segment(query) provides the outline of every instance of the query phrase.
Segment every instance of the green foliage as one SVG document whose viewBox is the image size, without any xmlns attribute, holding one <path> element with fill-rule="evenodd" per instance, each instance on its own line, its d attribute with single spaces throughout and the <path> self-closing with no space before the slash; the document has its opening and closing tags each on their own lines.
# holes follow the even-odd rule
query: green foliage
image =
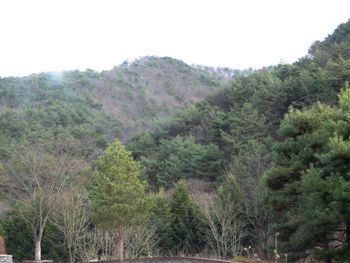
<svg viewBox="0 0 350 263">
<path fill-rule="evenodd" d="M 204 245 L 204 237 L 202 221 L 201 215 L 198 208 L 194 202 L 192 201 L 186 185 L 183 181 L 178 182 L 173 191 L 172 200 L 170 204 L 171 212 L 171 223 L 170 227 L 172 231 L 170 236 L 172 240 L 175 245 L 172 250 L 178 253 L 182 251 L 188 254 L 192 254 L 197 253 L 203 249 Z"/>
<path fill-rule="evenodd" d="M 14 259 L 19 261 L 25 259 L 32 259 L 34 252 L 34 245 L 32 241 L 32 235 L 30 226 L 23 220 L 16 216 L 12 214 L 8 214 L 6 218 L 2 220 L 1 225 L 2 225 L 3 233 L 6 245 L 6 252 L 12 255 Z M 20 229 L 22 231 L 17 231 Z"/>
<path fill-rule="evenodd" d="M 183 109 L 178 111 L 171 117 L 170 124 L 169 126 L 165 128 L 168 135 L 171 136 L 181 135 L 185 135 L 189 133 L 193 127 L 199 123 L 202 117 L 197 107 L 191 105 Z"/>
<path fill-rule="evenodd" d="M 68 253 L 67 248 L 64 241 L 64 237 L 63 236 L 55 226 L 49 222 L 46 226 L 45 228 L 43 237 L 42 242 L 42 254 L 43 258 L 51 259 L 55 262 L 63 261 L 67 262 L 68 260 Z"/>
<path fill-rule="evenodd" d="M 198 160 L 199 144 L 203 149 L 214 148 L 210 164 L 214 164 L 215 168 L 211 165 L 206 174 L 204 170 L 198 169 L 195 176 L 208 177 L 212 180 L 222 179 L 223 172 L 219 167 L 228 166 L 236 160 L 236 156 L 249 150 L 249 142 L 254 141 L 266 148 L 266 156 L 270 156 L 273 140 L 278 140 L 280 136 L 277 132 L 279 123 L 288 110 L 289 106 L 299 109 L 309 107 L 318 101 L 332 104 L 336 104 L 336 95 L 350 77 L 350 59 L 339 58 L 335 60 L 328 59 L 322 64 L 318 63 L 317 58 L 308 56 L 291 65 L 283 64 L 266 69 L 255 71 L 248 75 L 238 75 L 231 84 L 219 90 L 195 105 L 191 105 L 173 114 L 168 121 L 160 123 L 149 137 L 153 139 L 152 146 L 146 149 L 141 141 L 139 147 L 137 142 L 133 140 L 133 147 L 137 152 L 136 156 L 140 158 L 144 171 L 144 177 L 154 186 L 164 185 L 169 188 L 175 181 L 195 174 L 189 171 L 197 168 Z M 341 37 L 336 37 L 345 43 L 349 43 L 346 34 L 349 23 L 341 27 Z M 187 149 L 180 144 L 190 144 L 187 138 L 193 138 L 195 145 L 189 146 L 187 151 L 180 149 Z M 323 49 L 328 55 L 336 45 L 331 44 L 330 48 Z M 182 141 L 178 136 L 182 137 Z"/>
<path fill-rule="evenodd" d="M 256 140 L 249 140 L 244 146 L 243 150 L 240 151 L 232 160 L 230 164 L 230 171 L 239 178 L 239 181 L 247 185 L 252 184 L 259 184 L 260 179 L 268 168 L 270 164 L 272 155 L 269 150 L 269 146 L 262 143 Z"/>
<path fill-rule="evenodd" d="M 217 117 L 212 120 L 212 128 L 211 141 L 213 141 L 222 148 L 227 155 L 232 154 L 238 154 L 250 140 L 256 140 L 267 144 L 269 142 L 268 133 L 268 127 L 264 115 L 260 115 L 251 103 L 244 103 L 242 109 L 232 109 L 228 112 L 223 112 Z"/>
<path fill-rule="evenodd" d="M 104 155 L 99 158 L 99 169 L 96 173 L 97 184 L 91 195 L 92 221 L 100 228 L 105 229 L 118 230 L 124 227 L 140 223 L 145 219 L 147 206 L 144 193 L 145 183 L 139 180 L 140 169 L 138 163 L 133 160 L 130 152 L 126 151 L 124 147 L 116 140 L 114 144 L 110 145 L 107 149 Z"/>
<path fill-rule="evenodd" d="M 151 134 L 147 131 L 143 131 L 132 137 L 128 142 L 126 146 L 127 149 L 133 153 L 134 158 L 138 159 L 142 156 L 149 156 L 154 149 L 155 145 L 155 140 Z"/>
<path fill-rule="evenodd" d="M 17 215 L 18 211 L 12 211 L 3 219 L 0 222 L 2 230 L 2 235 L 4 236 L 6 245 L 6 252 L 11 255 L 13 255 L 14 260 L 18 261 L 32 259 L 34 252 L 34 245 L 32 239 L 32 233 L 30 225 L 25 221 Z M 52 224 L 48 223 L 46 227 L 43 235 L 42 244 L 42 257 L 45 259 L 51 259 L 57 262 L 60 261 L 65 260 L 69 257 L 66 249 L 64 245 L 63 237 L 59 233 L 59 232 Z"/>
<path fill-rule="evenodd" d="M 159 192 L 153 201 L 153 204 L 150 210 L 150 221 L 156 228 L 156 232 L 157 248 L 160 254 L 167 255 L 168 253 L 175 245 L 172 239 L 173 231 L 171 228 L 171 220 L 172 216 L 171 215 L 170 204 L 164 192 L 164 188 L 160 188 Z"/>
<path fill-rule="evenodd" d="M 276 154 L 274 159 L 273 166 L 266 179 L 267 186 L 273 191 L 270 197 L 270 202 L 273 209 L 279 213 L 281 220 L 278 228 L 286 242 L 284 248 L 296 252 L 303 252 L 307 249 L 312 249 L 314 258 L 328 261 L 332 259 L 341 260 L 347 260 L 350 256 L 347 252 L 349 248 L 350 209 L 349 205 L 350 181 L 349 171 L 350 165 L 349 153 L 350 125 L 350 91 L 347 87 L 339 96 L 339 107 L 331 107 L 319 103 L 308 110 L 301 111 L 292 109 L 281 124 L 280 133 L 284 140 L 275 147 Z M 337 245 L 334 244 L 334 239 L 343 232 L 345 239 L 337 239 Z"/>
<path fill-rule="evenodd" d="M 269 242 L 273 237 L 273 233 L 270 226 L 275 220 L 275 215 L 269 211 L 266 201 L 266 196 L 269 194 L 262 180 L 263 176 L 270 167 L 271 159 L 272 155 L 269 149 L 269 147 L 255 140 L 250 140 L 240 152 L 235 156 L 230 164 L 230 168 L 229 171 L 236 176 L 239 187 L 244 194 L 244 212 L 243 210 L 245 225 L 245 232 L 244 243 L 245 247 L 252 246 L 254 247 L 255 253 L 258 253 L 260 258 L 268 258 L 268 254 L 270 249 L 271 243 Z"/>
<path fill-rule="evenodd" d="M 178 136 L 171 140 L 161 140 L 159 145 L 156 149 L 156 155 L 152 154 L 148 157 L 141 157 L 141 163 L 144 168 L 143 172 L 149 183 L 153 186 L 158 187 L 162 186 L 166 187 L 170 187 L 179 180 L 192 177 L 199 178 L 215 179 L 223 168 L 221 154 L 216 145 L 209 145 L 207 146 L 195 143 L 194 137 L 189 137 L 185 138 Z"/>
<path fill-rule="evenodd" d="M 216 76 L 214 75 L 200 75 L 199 80 L 201 82 L 211 87 L 216 87 L 220 86 L 220 82 Z"/>
<path fill-rule="evenodd" d="M 82 145 L 81 151 L 88 158 L 100 148 L 105 148 L 108 142 L 105 136 L 103 141 L 98 137 L 102 135 L 94 132 L 99 127 L 102 132 L 114 136 L 120 133 L 116 127 L 123 128 L 123 125 L 116 119 L 102 112 L 101 104 L 93 101 L 90 97 L 82 94 L 73 85 L 76 75 L 67 73 L 63 73 L 57 76 L 50 73 L 31 76 L 31 77 L 15 80 L 12 85 L 6 84 L 9 80 L 5 79 L 0 79 L 0 88 L 9 89 L 10 95 L 6 91 L 3 95 L 2 106 L 6 108 L 0 118 L 0 136 L 4 142 L 1 146 L 1 154 L 4 158 L 14 145 L 34 144 L 37 143 L 46 144 L 60 137 L 73 138 Z M 11 101 L 15 92 L 15 100 L 18 102 L 14 104 Z M 88 144 L 89 150 L 82 146 Z"/>
<path fill-rule="evenodd" d="M 20 116 L 13 111 L 12 110 L 8 110 L 2 114 L 0 121 L 0 129 L 2 134 L 7 137 L 12 138 L 20 138 L 22 137 L 26 127 L 26 123 L 22 121 L 21 120 Z"/>
<path fill-rule="evenodd" d="M 131 64 L 125 64 L 109 72 L 98 73 L 91 70 L 82 71 L 42 73 L 23 78 L 6 78 L 0 79 L 0 103 L 2 110 L 0 121 L 0 134 L 1 146 L 1 156 L 5 157 L 14 144 L 21 144 L 52 141 L 59 137 L 73 137 L 82 145 L 87 145 L 88 149 L 81 149 L 88 159 L 99 154 L 111 142 L 117 137 L 123 140 L 130 137 L 137 130 L 148 128 L 158 117 L 165 118 L 173 108 L 180 107 L 192 99 L 203 98 L 209 89 L 205 84 L 198 86 L 197 89 L 187 90 L 187 80 L 199 78 L 199 74 L 205 75 L 210 73 L 205 71 L 193 68 L 180 61 L 169 58 L 146 57 L 140 59 L 139 63 Z M 172 79 L 175 97 L 171 98 L 164 111 L 162 103 L 168 100 L 170 96 L 164 95 L 164 79 Z M 158 66 L 154 68 L 147 67 L 147 60 Z M 114 90 L 109 88 L 117 85 L 119 87 Z M 118 118 L 124 119 L 123 124 Z M 186 73 L 186 78 L 180 77 Z M 136 69 L 135 64 L 141 65 Z M 162 77 L 157 79 L 159 73 Z M 182 94 L 186 90 L 186 95 Z"/>
<path fill-rule="evenodd" d="M 350 41 L 350 20 L 346 23 L 340 24 L 334 32 L 326 38 L 323 42 L 317 41 L 313 44 L 309 50 L 309 54 L 318 61 L 336 60 L 340 58 L 350 59 L 350 51 L 348 45 Z"/>
<path fill-rule="evenodd" d="M 338 108 L 322 104 L 337 105 L 337 95 L 350 77 L 350 21 L 341 25 L 323 41 L 318 41 L 313 44 L 307 56 L 292 64 L 283 64 L 259 70 L 234 71 L 221 68 L 216 69 L 202 66 L 191 67 L 181 61 L 167 57 L 145 57 L 130 63 L 124 63 L 111 71 L 98 73 L 91 70 L 33 75 L 23 78 L 0 78 L 0 103 L 2 110 L 0 118 L 0 162 L 5 164 L 13 149 L 23 145 L 40 144 L 49 147 L 52 142 L 63 138 L 78 145 L 76 153 L 94 165 L 97 156 L 117 137 L 128 141 L 127 147 L 140 162 L 141 168 L 130 159 L 132 155 L 114 145 L 115 154 L 126 167 L 130 165 L 131 181 L 137 182 L 132 188 L 116 170 L 121 169 L 115 163 L 108 165 L 107 159 L 114 154 L 109 150 L 100 160 L 97 176 L 99 194 L 91 194 L 97 200 L 105 200 L 105 206 L 95 203 L 96 221 L 104 215 L 106 226 L 115 228 L 124 223 L 132 223 L 129 217 L 119 224 L 122 215 L 136 213 L 138 204 L 134 203 L 130 206 L 115 205 L 112 209 L 102 208 L 120 201 L 129 201 L 126 191 L 131 191 L 131 196 L 144 196 L 145 183 L 139 182 L 139 176 L 147 180 L 153 190 L 163 186 L 170 189 L 178 180 L 189 178 L 204 179 L 218 184 L 224 182 L 218 189 L 216 204 L 228 202 L 225 198 L 239 198 L 229 194 L 243 192 L 246 206 L 244 219 L 250 222 L 245 229 L 249 234 L 243 241 L 247 243 L 260 243 L 256 229 L 262 229 L 270 222 L 263 205 L 263 196 L 271 191 L 270 203 L 279 216 L 278 227 L 281 233 L 282 249 L 290 249 L 298 257 L 313 248 L 314 258 L 344 260 L 348 258 L 348 239 L 339 241 L 341 245 L 337 248 L 333 247 L 334 236 L 346 236 L 349 226 L 348 203 L 348 157 L 349 153 L 348 100 L 346 94 L 342 93 Z M 199 210 L 183 190 L 174 190 L 174 198 L 170 203 L 162 192 L 153 201 L 151 217 L 157 227 L 158 247 L 161 254 L 173 254 L 179 252 L 198 252 L 203 249 Z M 261 189 L 260 178 L 270 166 L 271 146 L 274 141 L 280 142 L 275 147 L 276 154 L 273 166 L 266 179 L 270 190 Z M 228 183 L 223 176 L 228 170 L 237 177 L 238 189 L 235 182 Z M 59 243 L 59 236 L 47 233 L 49 247 Z M 51 258 L 64 260 L 64 252 L 56 246 L 57 256 L 51 251 Z M 17 252 L 24 257 L 31 248 L 19 248 Z M 277 132 L 281 120 L 291 106 L 293 107 Z M 126 190 L 117 188 L 115 175 L 118 179 Z M 209 92 L 214 92 L 196 104 L 192 103 L 204 97 Z M 102 194 L 108 192 L 112 193 L 121 190 L 120 195 Z M 56 229 L 50 227 L 49 231 L 55 234 Z M 0 178 L 0 185 L 7 184 Z M 135 132 L 142 130 L 140 134 L 133 136 Z"/>
<path fill-rule="evenodd" d="M 227 212 L 227 206 L 228 204 L 231 208 L 233 216 L 238 214 L 235 212 L 240 212 L 240 208 L 241 209 L 244 196 L 237 182 L 236 178 L 232 174 L 228 174 L 220 185 L 217 190 L 217 194 L 214 201 L 214 206 L 219 208 L 223 213 Z"/>
</svg>

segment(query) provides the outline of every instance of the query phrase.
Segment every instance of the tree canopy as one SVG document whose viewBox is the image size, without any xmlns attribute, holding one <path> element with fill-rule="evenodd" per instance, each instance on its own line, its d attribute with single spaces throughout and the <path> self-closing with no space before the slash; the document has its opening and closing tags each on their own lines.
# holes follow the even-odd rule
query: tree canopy
<svg viewBox="0 0 350 263">
<path fill-rule="evenodd" d="M 342 260 L 349 258 L 350 244 L 350 172 L 350 91 L 348 87 L 339 94 L 339 106 L 330 106 L 319 103 L 311 108 L 302 111 L 291 108 L 288 115 L 283 119 L 279 132 L 284 141 L 277 144 L 275 150 L 276 154 L 273 161 L 273 166 L 266 178 L 266 183 L 272 192 L 269 198 L 272 208 L 281 218 L 277 228 L 281 233 L 281 238 L 285 241 L 283 249 L 295 252 L 297 256 L 305 256 L 306 248 L 311 249 L 314 257 L 329 262 L 333 259 Z"/>
<path fill-rule="evenodd" d="M 147 215 L 146 211 L 147 205 L 145 199 L 145 183 L 139 179 L 140 171 L 140 167 L 138 163 L 134 161 L 131 152 L 126 151 L 124 145 L 123 147 L 117 139 L 115 142 L 108 147 L 104 155 L 99 158 L 99 168 L 96 172 L 96 178 L 97 184 L 91 196 L 92 220 L 99 228 L 113 230 L 117 230 L 119 237 L 119 259 L 123 261 L 123 236 L 125 227 L 138 224 L 144 220 Z"/>
</svg>

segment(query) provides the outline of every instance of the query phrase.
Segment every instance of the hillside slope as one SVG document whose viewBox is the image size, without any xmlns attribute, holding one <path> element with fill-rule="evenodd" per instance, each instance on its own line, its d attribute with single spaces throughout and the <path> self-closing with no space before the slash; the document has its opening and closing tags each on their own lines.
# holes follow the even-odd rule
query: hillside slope
<svg viewBox="0 0 350 263">
<path fill-rule="evenodd" d="M 189 106 L 174 113 L 171 118 L 157 126 L 154 133 L 142 133 L 134 136 L 127 144 L 135 158 L 139 159 L 144 167 L 144 177 L 156 188 L 161 186 L 170 187 L 178 180 L 182 178 L 195 178 L 213 181 L 219 181 L 225 173 L 232 173 L 242 177 L 253 172 L 256 180 L 269 168 L 273 144 L 279 140 L 278 129 L 281 121 L 291 106 L 298 109 L 309 107 L 318 101 L 333 105 L 337 104 L 337 95 L 341 89 L 350 78 L 350 19 L 349 22 L 342 24 L 330 35 L 323 41 L 316 41 L 311 47 L 308 54 L 293 64 L 281 64 L 274 67 L 261 69 L 246 75 L 237 76 L 230 84 L 207 97 L 194 105 Z"/>
<path fill-rule="evenodd" d="M 122 140 L 126 140 L 137 131 L 150 128 L 155 121 L 169 116 L 172 111 L 190 103 L 198 101 L 226 84 L 238 71 L 223 69 L 216 71 L 206 67 L 190 66 L 181 61 L 170 58 L 145 57 L 130 63 L 126 62 L 110 71 L 99 73 L 89 70 L 34 74 L 23 78 L 0 78 L 0 155 L 5 156 L 11 145 L 48 142 L 60 137 L 77 141 L 87 155 L 105 148 L 108 142 L 112 141 L 117 137 Z"/>
</svg>

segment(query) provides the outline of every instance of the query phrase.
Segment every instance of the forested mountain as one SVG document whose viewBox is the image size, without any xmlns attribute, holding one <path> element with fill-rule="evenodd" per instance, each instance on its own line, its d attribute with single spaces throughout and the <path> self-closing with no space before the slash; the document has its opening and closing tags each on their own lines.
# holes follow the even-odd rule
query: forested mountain
<svg viewBox="0 0 350 263">
<path fill-rule="evenodd" d="M 171 58 L 146 57 L 131 63 L 124 63 L 111 71 L 99 73 L 88 70 L 84 72 L 65 72 L 61 74 L 42 74 L 21 78 L 5 78 L 0 80 L 1 96 L 0 142 L 2 166 L 0 172 L 2 188 L 4 197 L 14 198 L 6 188 L 17 188 L 10 175 L 26 175 L 25 170 L 40 159 L 37 166 L 46 172 L 54 170 L 54 160 L 61 160 L 62 154 L 81 166 L 79 170 L 68 161 L 65 169 L 72 167 L 72 177 L 64 194 L 72 199 L 61 203 L 60 211 L 48 225 L 43 254 L 60 259 L 79 257 L 82 261 L 101 255 L 106 258 L 117 256 L 113 247 L 117 239 L 116 235 L 93 228 L 89 215 L 89 192 L 93 187 L 91 167 L 97 168 L 101 185 L 110 186 L 101 172 L 107 168 L 111 175 L 119 168 L 108 163 L 108 158 L 126 158 L 130 164 L 132 158 L 118 142 L 115 151 L 109 150 L 98 166 L 96 159 L 116 136 L 124 141 L 126 147 L 138 162 L 134 171 L 147 183 L 146 191 L 152 193 L 148 221 L 136 227 L 127 228 L 125 256 L 198 254 L 227 258 L 246 256 L 287 261 L 310 257 L 328 261 L 349 259 L 350 230 L 349 178 L 345 176 L 338 180 L 337 174 L 347 175 L 350 130 L 348 126 L 350 97 L 340 90 L 347 88 L 350 77 L 350 19 L 322 41 L 313 42 L 308 54 L 292 64 L 282 64 L 258 70 L 241 72 L 227 69 L 214 69 L 198 66 L 192 67 Z M 85 227 L 83 240 L 79 239 L 66 248 L 54 246 L 59 238 L 67 243 L 68 238 L 62 227 L 65 208 L 80 209 L 79 223 Z M 28 240 L 31 236 L 16 236 L 14 229 L 30 227 L 13 212 L 2 220 L 2 231 L 10 244 L 16 244 L 14 237 Z M 33 249 L 33 245 L 26 244 L 15 252 L 18 258 L 25 258 Z M 327 192 L 327 182 L 332 183 L 339 192 Z M 305 174 L 310 174 L 313 181 L 302 181 Z M 117 180 L 112 180 L 113 187 L 118 188 Z M 330 215 L 327 209 L 334 209 L 334 216 Z M 304 224 L 311 228 L 305 232 Z"/>
<path fill-rule="evenodd" d="M 336 223 L 326 225 L 334 230 L 322 233 L 317 237 L 305 236 L 305 228 L 293 230 L 297 222 L 290 222 L 291 211 L 286 208 L 285 221 L 280 220 L 269 212 L 272 206 L 279 214 L 283 209 L 275 204 L 282 202 L 279 198 L 286 198 L 285 205 L 290 206 L 288 193 L 292 196 L 296 194 L 283 189 L 297 186 L 286 183 L 294 177 L 293 168 L 299 166 L 302 159 L 307 163 L 313 161 L 315 157 L 307 157 L 311 150 L 316 150 L 321 141 L 314 130 L 315 142 L 300 142 L 299 148 L 288 155 L 291 145 L 290 137 L 285 144 L 280 144 L 286 137 L 286 128 L 280 129 L 280 123 L 289 111 L 307 109 L 318 103 L 334 106 L 338 104 L 338 95 L 350 78 L 350 22 L 341 25 L 323 41 L 317 41 L 311 47 L 307 55 L 292 64 L 281 64 L 271 68 L 258 70 L 248 75 L 240 75 L 226 87 L 213 94 L 209 95 L 203 100 L 174 113 L 168 120 L 157 126 L 154 132 L 142 132 L 129 140 L 127 146 L 143 166 L 143 178 L 148 181 L 153 189 L 161 187 L 171 188 L 181 179 L 198 180 L 194 184 L 200 185 L 200 181 L 208 181 L 225 188 L 227 175 L 234 175 L 237 181 L 238 187 L 244 194 L 244 207 L 239 215 L 233 211 L 231 215 L 239 221 L 242 229 L 234 234 L 243 239 L 238 244 L 242 247 L 251 245 L 265 258 L 278 256 L 272 253 L 273 239 L 283 241 L 281 246 L 282 252 L 293 252 L 288 259 L 300 259 L 311 255 L 315 258 L 325 260 L 346 258 L 347 242 L 344 233 L 350 229 L 350 224 L 337 232 L 345 239 L 330 238 L 331 232 L 334 236 Z M 215 210 L 221 203 L 212 206 L 215 215 L 207 214 L 207 221 L 213 233 L 220 232 L 226 226 L 221 224 L 226 217 Z M 287 134 L 309 136 L 309 116 L 298 121 L 295 127 L 289 125 L 287 120 L 284 125 L 289 129 Z M 338 225 L 345 224 L 349 218 L 349 210 L 342 212 L 341 216 L 348 219 L 340 219 Z M 344 139 L 348 139 L 349 131 L 344 127 L 341 133 Z M 264 184 L 264 174 L 271 176 L 268 187 Z M 313 219 L 320 224 L 316 228 L 320 229 L 324 219 Z M 225 239 L 222 231 L 214 240 Z M 237 251 L 233 250 L 224 255 L 236 255 Z M 273 158 L 276 149 L 281 157 Z M 304 212 L 304 225 L 309 219 Z M 216 245 L 218 255 L 220 255 L 220 245 Z M 300 152 L 300 158 L 292 162 Z M 286 162 L 292 163 L 293 167 L 288 167 Z M 315 226 L 308 222 L 309 228 Z M 236 243 L 231 245 L 237 250 Z M 304 149 L 307 145 L 311 145 L 309 149 Z M 271 171 L 271 166 L 278 167 Z M 238 202 L 233 199 L 227 202 Z M 271 198 L 271 203 L 266 201 Z"/>
<path fill-rule="evenodd" d="M 290 106 L 299 109 L 310 106 L 318 101 L 333 105 L 337 104 L 337 95 L 350 75 L 350 57 L 349 23 L 338 26 L 334 33 L 321 42 L 317 41 L 311 47 L 308 54 L 293 64 L 281 64 L 272 68 L 258 70 L 248 75 L 239 75 L 231 84 L 215 93 L 209 95 L 203 100 L 174 113 L 171 118 L 157 126 L 154 133 L 143 132 L 131 138 L 127 145 L 136 158 L 140 159 L 146 168 L 145 173 L 149 181 L 155 185 L 161 186 L 165 177 L 168 185 L 180 178 L 194 177 L 215 180 L 224 174 L 223 169 L 226 170 L 243 155 L 254 154 L 249 151 L 256 151 L 256 143 L 266 151 L 271 152 L 272 142 L 280 139 L 277 133 L 280 122 Z M 170 166 L 176 169 L 172 173 Z M 265 159 L 268 155 L 262 153 Z"/>
<path fill-rule="evenodd" d="M 174 110 L 202 99 L 208 94 L 217 90 L 240 72 L 227 69 L 220 69 L 216 71 L 210 68 L 195 66 L 190 66 L 178 60 L 169 58 L 145 57 L 130 63 L 126 62 L 110 71 L 106 71 L 99 73 L 89 70 L 83 72 L 74 71 L 34 74 L 30 76 L 21 78 L 0 78 L 0 107 L 1 111 L 0 126 L 1 153 L 3 157 L 10 148 L 12 143 L 19 144 L 45 142 L 61 137 L 76 139 L 84 145 L 84 150 L 87 155 L 99 149 L 103 149 L 117 137 L 121 140 L 125 140 L 140 130 L 150 129 L 153 123 L 157 120 L 165 118 Z"/>
</svg>

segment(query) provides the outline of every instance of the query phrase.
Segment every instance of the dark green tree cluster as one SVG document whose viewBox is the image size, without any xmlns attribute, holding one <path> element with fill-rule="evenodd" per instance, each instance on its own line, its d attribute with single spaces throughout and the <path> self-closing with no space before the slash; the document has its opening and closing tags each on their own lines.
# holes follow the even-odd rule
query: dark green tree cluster
<svg viewBox="0 0 350 263">
<path fill-rule="evenodd" d="M 159 143 L 155 150 L 155 154 L 148 156 L 143 156 L 140 158 L 141 164 L 144 168 L 143 173 L 148 182 L 153 186 L 158 187 L 162 186 L 166 187 L 170 187 L 174 185 L 174 183 L 181 179 L 194 178 L 214 180 L 223 168 L 222 155 L 217 146 L 212 144 L 208 145 L 196 144 L 194 137 L 189 137 L 185 138 L 178 136 L 170 140 L 162 139 Z"/>
<path fill-rule="evenodd" d="M 195 202 L 193 200 L 184 182 L 181 181 L 177 183 L 172 192 L 172 196 L 170 202 L 166 196 L 162 187 L 159 193 L 154 199 L 154 203 L 151 209 L 151 216 L 150 220 L 157 226 L 156 230 L 157 248 L 160 254 L 167 255 L 177 255 L 181 254 L 188 255 L 193 255 L 202 251 L 205 246 L 205 228 L 203 222 L 203 216 Z"/>
<path fill-rule="evenodd" d="M 276 154 L 273 162 L 273 166 L 266 179 L 267 186 L 271 189 L 270 202 L 273 209 L 280 215 L 277 229 L 281 234 L 281 238 L 285 241 L 283 250 L 296 252 L 300 256 L 304 256 L 310 248 L 314 257 L 331 263 L 333 259 L 341 261 L 347 260 L 350 256 L 350 209 L 349 205 L 350 197 L 350 124 L 350 91 L 347 87 L 339 96 L 339 106 L 329 106 L 319 103 L 309 109 L 300 111 L 292 108 L 281 124 L 279 132 L 284 141 L 275 145 Z"/>
<path fill-rule="evenodd" d="M 17 214 L 20 212 L 15 210 L 6 215 L 6 216 L 0 223 L 0 234 L 5 238 L 6 242 L 6 252 L 11 255 L 18 261 L 28 259 L 33 257 L 34 253 L 34 245 L 32 239 L 32 232 L 29 224 L 25 221 Z M 52 259 L 56 261 L 68 260 L 68 255 L 66 245 L 65 247 L 63 236 L 59 232 L 57 228 L 52 224 L 48 223 L 46 227 L 42 242 L 42 257 Z"/>
</svg>

